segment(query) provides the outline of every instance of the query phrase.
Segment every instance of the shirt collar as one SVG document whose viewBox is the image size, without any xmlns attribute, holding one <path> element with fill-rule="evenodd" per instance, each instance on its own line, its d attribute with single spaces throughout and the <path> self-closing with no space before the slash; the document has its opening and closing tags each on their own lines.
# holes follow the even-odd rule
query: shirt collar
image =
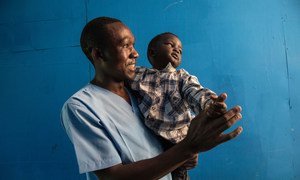
<svg viewBox="0 0 300 180">
<path fill-rule="evenodd" d="M 172 64 L 169 62 L 167 66 L 163 69 L 162 70 L 162 71 L 167 72 L 175 72 L 176 71 L 176 67 L 175 69 Z"/>
</svg>

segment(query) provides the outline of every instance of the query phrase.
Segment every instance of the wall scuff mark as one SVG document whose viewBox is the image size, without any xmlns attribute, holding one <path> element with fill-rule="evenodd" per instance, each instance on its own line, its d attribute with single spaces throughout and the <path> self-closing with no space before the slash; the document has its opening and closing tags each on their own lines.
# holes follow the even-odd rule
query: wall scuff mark
<svg viewBox="0 0 300 180">
<path fill-rule="evenodd" d="M 286 39 L 285 28 L 285 24 L 287 17 L 287 15 L 286 15 L 280 19 L 282 19 L 282 25 L 283 37 L 284 43 L 283 41 L 284 47 L 285 56 L 286 66 L 287 77 L 288 87 L 288 99 L 289 109 L 292 109 L 291 101 L 290 90 L 290 74 L 289 69 L 288 54 L 288 49 Z"/>
<path fill-rule="evenodd" d="M 170 4 L 164 8 L 164 11 L 168 10 L 169 8 L 179 3 L 182 3 L 183 1 L 184 0 L 180 0 L 175 2 L 174 2 Z"/>
</svg>

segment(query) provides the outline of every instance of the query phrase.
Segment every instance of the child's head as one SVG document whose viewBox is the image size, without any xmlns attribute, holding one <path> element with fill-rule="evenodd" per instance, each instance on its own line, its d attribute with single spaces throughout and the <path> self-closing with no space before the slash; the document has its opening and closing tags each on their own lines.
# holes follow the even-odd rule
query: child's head
<svg viewBox="0 0 300 180">
<path fill-rule="evenodd" d="M 175 34 L 168 32 L 157 35 L 150 42 L 148 46 L 147 55 L 149 61 L 153 67 L 153 68 L 158 69 L 160 70 L 165 68 L 168 64 L 169 63 L 171 63 L 174 68 L 178 67 L 179 66 L 181 62 L 182 52 L 182 46 L 181 42 Z"/>
</svg>

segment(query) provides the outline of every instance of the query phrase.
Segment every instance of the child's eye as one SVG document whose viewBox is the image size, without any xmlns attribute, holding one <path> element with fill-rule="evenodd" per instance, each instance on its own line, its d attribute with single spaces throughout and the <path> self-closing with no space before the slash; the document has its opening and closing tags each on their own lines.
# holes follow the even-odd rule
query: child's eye
<svg viewBox="0 0 300 180">
<path fill-rule="evenodd" d="M 125 44 L 124 43 L 123 48 L 128 48 L 129 46 L 129 44 Z"/>
<path fill-rule="evenodd" d="M 173 47 L 173 44 L 171 43 L 164 43 L 168 46 Z"/>
</svg>

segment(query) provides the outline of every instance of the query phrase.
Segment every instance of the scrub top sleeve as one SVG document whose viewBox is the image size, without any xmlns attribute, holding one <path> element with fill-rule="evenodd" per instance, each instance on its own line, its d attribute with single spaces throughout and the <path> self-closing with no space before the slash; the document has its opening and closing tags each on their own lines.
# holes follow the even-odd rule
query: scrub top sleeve
<svg viewBox="0 0 300 180">
<path fill-rule="evenodd" d="M 61 117 L 63 125 L 68 135 L 74 146 L 75 151 L 79 167 L 79 172 L 82 173 L 89 172 L 106 168 L 122 163 L 122 162 L 116 147 L 106 130 L 101 124 L 101 120 L 97 117 L 88 109 L 84 106 L 79 105 L 70 103 L 66 103 L 62 110 Z"/>
</svg>

